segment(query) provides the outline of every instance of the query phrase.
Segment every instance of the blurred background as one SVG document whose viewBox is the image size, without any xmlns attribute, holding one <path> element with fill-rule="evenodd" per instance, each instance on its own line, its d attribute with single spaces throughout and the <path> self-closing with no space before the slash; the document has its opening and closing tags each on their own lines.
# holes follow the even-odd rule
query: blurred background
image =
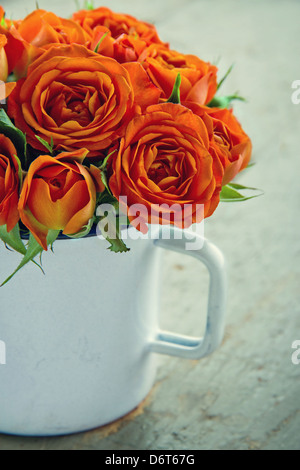
<svg viewBox="0 0 300 470">
<path fill-rule="evenodd" d="M 95 0 L 95 6 L 105 6 L 155 24 L 161 38 L 177 50 L 217 64 L 220 79 L 233 63 L 235 67 L 221 89 L 223 95 L 239 92 L 248 102 L 234 104 L 235 113 L 252 140 L 255 166 L 239 175 L 235 182 L 263 189 L 264 196 L 242 203 L 221 203 L 213 216 L 205 221 L 205 236 L 222 250 L 227 262 L 228 294 L 226 332 L 223 344 L 213 355 L 198 362 L 166 357 L 162 358 L 156 385 L 146 402 L 134 413 L 112 425 L 89 433 L 61 438 L 29 439 L 0 436 L 0 449 L 188 449 L 243 450 L 300 449 L 300 366 L 292 363 L 292 343 L 300 338 L 300 297 L 299 293 L 300 249 L 299 231 L 300 227 L 300 104 L 292 103 L 292 83 L 300 78 L 300 49 L 299 32 L 300 2 L 296 0 L 162 0 L 108 0 L 104 4 Z M 194 260 L 171 253 L 164 253 L 164 276 L 161 326 L 181 333 L 199 335 L 204 329 L 209 275 Z M 1 0 L 9 18 L 18 19 L 35 9 L 35 1 Z M 77 9 L 74 1 L 38 0 L 39 6 L 66 17 Z"/>
</svg>

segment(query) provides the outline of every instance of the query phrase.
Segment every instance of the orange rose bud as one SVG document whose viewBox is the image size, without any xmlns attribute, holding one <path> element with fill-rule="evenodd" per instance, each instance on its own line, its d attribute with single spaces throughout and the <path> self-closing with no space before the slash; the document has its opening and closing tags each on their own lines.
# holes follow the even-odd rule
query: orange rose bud
<svg viewBox="0 0 300 470">
<path fill-rule="evenodd" d="M 243 129 L 231 110 L 227 109 L 212 108 L 201 106 L 194 104 L 187 103 L 186 105 L 196 114 L 202 118 L 206 125 L 210 136 L 210 151 L 215 160 L 219 160 L 224 170 L 223 183 L 224 186 L 234 179 L 237 174 L 248 166 L 252 152 L 252 144 L 250 139 Z"/>
<path fill-rule="evenodd" d="M 89 157 L 102 158 L 104 150 L 108 148 L 124 134 L 125 128 L 136 111 L 136 100 L 139 96 L 139 105 L 142 109 L 151 104 L 158 103 L 160 92 L 151 82 L 140 64 L 136 63 L 128 70 L 113 59 L 99 55 L 79 45 L 54 47 L 46 52 L 29 67 L 26 79 L 19 80 L 16 88 L 10 97 L 8 104 L 8 115 L 14 119 L 16 126 L 26 134 L 28 143 L 37 150 L 44 151 L 43 147 L 36 138 L 37 135 L 50 143 L 52 137 L 55 151 L 60 150 L 72 151 L 84 148 L 88 149 Z"/>
<path fill-rule="evenodd" d="M 78 233 L 89 221 L 93 216 L 95 209 L 97 188 L 101 187 L 101 175 L 94 170 L 92 174 L 82 163 L 88 152 L 84 149 L 74 152 L 62 153 L 56 157 L 45 155 L 40 156 L 30 165 L 29 170 L 24 182 L 20 197 L 19 206 L 20 217 L 25 226 L 29 229 L 43 249 L 47 251 L 47 236 L 49 230 L 62 230 L 65 235 L 72 235 Z"/>
<path fill-rule="evenodd" d="M 24 75 L 28 65 L 28 54 L 26 50 L 23 42 L 21 41 L 17 31 L 15 25 L 11 25 L 8 29 L 0 28 L 0 34 L 3 34 L 6 38 L 7 43 L 5 45 L 5 49 L 8 66 L 8 75 L 13 71 L 18 78 L 19 69 L 22 72 L 20 76 Z"/>
<path fill-rule="evenodd" d="M 10 139 L 1 134 L 0 135 L 0 226 L 7 225 L 7 231 L 10 232 L 15 227 L 19 220 L 18 206 L 19 194 L 19 167 L 15 156 L 17 152 Z"/>
<path fill-rule="evenodd" d="M 189 101 L 201 104 L 206 104 L 210 102 L 217 90 L 217 68 L 209 63 L 201 60 L 197 57 L 193 55 L 186 55 L 170 49 L 163 45 L 152 44 L 143 52 L 139 58 L 139 62 L 143 65 L 153 83 L 162 91 L 162 98 L 166 99 L 170 98 L 177 75 L 181 74 L 181 82 L 180 93 L 181 101 Z"/>
<path fill-rule="evenodd" d="M 114 57 L 114 44 L 113 46 L 115 40 L 112 38 L 111 33 L 109 29 L 103 26 L 99 26 L 94 29 L 92 37 L 89 40 L 87 47 L 94 52 L 109 57 Z"/>
<path fill-rule="evenodd" d="M 7 57 L 5 49 L 5 47 L 7 44 L 7 39 L 5 35 L 0 34 L 0 104 L 10 95 L 14 88 L 15 88 L 16 84 L 15 82 L 5 83 L 8 77 L 9 72 L 8 65 Z"/>
<path fill-rule="evenodd" d="M 132 224 L 136 226 L 134 217 L 130 212 L 131 205 L 140 204 L 146 208 L 147 215 L 139 217 L 146 223 L 173 224 L 181 227 L 187 227 L 211 215 L 218 205 L 223 173 L 220 166 L 215 166 L 212 157 L 209 152 L 209 139 L 206 127 L 203 121 L 186 108 L 180 105 L 172 104 L 163 104 L 149 107 L 146 113 L 133 119 L 126 130 L 125 137 L 121 140 L 118 153 L 112 157 L 111 175 L 109 181 L 109 185 L 114 196 L 119 199 L 122 207 L 122 197 L 127 196 L 127 205 L 126 209 Z M 184 213 L 185 205 L 189 205 L 191 211 L 186 219 Z M 172 205 L 176 205 L 178 218 L 173 211 Z M 159 207 L 164 205 L 162 212 Z M 139 229 L 144 232 L 143 227 Z"/>
<path fill-rule="evenodd" d="M 117 60 L 120 63 L 133 62 L 137 61 L 147 46 L 146 42 L 142 40 L 137 37 L 135 37 L 128 35 L 124 34 L 114 41 L 113 46 L 113 58 Z"/>
</svg>

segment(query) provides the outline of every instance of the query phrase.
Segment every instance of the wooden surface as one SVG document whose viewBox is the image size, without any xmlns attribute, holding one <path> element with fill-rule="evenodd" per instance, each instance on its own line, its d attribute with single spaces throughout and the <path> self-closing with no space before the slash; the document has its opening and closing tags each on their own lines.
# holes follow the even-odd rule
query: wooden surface
<svg viewBox="0 0 300 470">
<path fill-rule="evenodd" d="M 133 449 L 228 449 L 241 450 L 300 449 L 300 367 L 292 364 L 292 343 L 300 338 L 300 300 L 299 296 L 300 246 L 300 184 L 300 105 L 291 104 L 292 82 L 300 78 L 300 54 L 299 31 L 300 3 L 295 0 L 214 1 L 196 0 L 129 0 L 125 2 L 111 0 L 106 4 L 117 11 L 124 11 L 156 24 L 162 38 L 170 43 L 174 49 L 199 55 L 202 59 L 213 61 L 219 58 L 220 78 L 233 62 L 234 70 L 224 86 L 223 93 L 240 92 L 249 102 L 236 104 L 236 113 L 253 140 L 256 165 L 237 179 L 242 184 L 259 187 L 265 191 L 265 196 L 245 203 L 221 204 L 205 226 L 205 235 L 222 250 L 226 258 L 229 283 L 226 335 L 222 347 L 211 356 L 198 362 L 166 357 L 162 357 L 155 387 L 145 401 L 133 413 L 110 425 L 87 433 L 57 438 L 23 438 L 0 435 L 0 450 L 44 449 L 104 449 L 108 450 Z M 198 311 L 200 306 L 204 312 L 208 275 L 192 260 L 169 252 L 165 257 L 164 269 L 165 273 L 162 326 L 188 334 L 202 329 Z M 16 18 L 34 9 L 35 1 L 1 0 L 4 7 Z M 70 14 L 73 8 L 73 2 L 52 0 L 52 10 L 60 14 Z M 44 0 L 38 0 L 42 8 L 50 4 Z"/>
</svg>

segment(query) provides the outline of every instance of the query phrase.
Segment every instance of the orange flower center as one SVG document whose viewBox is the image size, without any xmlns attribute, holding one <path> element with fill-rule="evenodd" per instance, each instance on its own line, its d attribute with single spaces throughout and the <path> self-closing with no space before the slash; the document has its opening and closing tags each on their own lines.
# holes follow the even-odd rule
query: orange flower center
<svg viewBox="0 0 300 470">
<path fill-rule="evenodd" d="M 40 171 L 38 175 L 35 176 L 35 178 L 40 178 L 44 180 L 48 185 L 51 199 L 54 203 L 58 200 L 63 198 L 69 190 L 75 183 L 77 181 L 83 180 L 83 178 L 78 172 L 64 167 L 60 168 L 58 166 L 54 166 Z"/>
<path fill-rule="evenodd" d="M 172 191 L 182 183 L 186 169 L 186 164 L 185 151 L 173 143 L 165 143 L 161 144 L 157 143 L 157 145 L 153 146 L 152 150 L 154 158 L 147 172 L 147 176 L 151 180 L 163 191 Z"/>
<path fill-rule="evenodd" d="M 51 95 L 51 89 L 50 92 L 50 99 L 46 106 L 46 111 L 54 120 L 58 126 L 60 126 L 69 121 L 75 121 L 83 127 L 88 126 L 93 120 L 93 116 L 89 109 L 89 97 L 84 90 L 80 90 L 79 87 L 70 88 L 62 85 L 60 92 L 56 94 L 57 90 Z"/>
<path fill-rule="evenodd" d="M 218 145 L 225 148 L 226 149 L 230 150 L 232 147 L 231 137 L 230 136 L 227 129 L 226 128 L 222 123 L 216 123 L 214 127 L 214 139 Z"/>
</svg>

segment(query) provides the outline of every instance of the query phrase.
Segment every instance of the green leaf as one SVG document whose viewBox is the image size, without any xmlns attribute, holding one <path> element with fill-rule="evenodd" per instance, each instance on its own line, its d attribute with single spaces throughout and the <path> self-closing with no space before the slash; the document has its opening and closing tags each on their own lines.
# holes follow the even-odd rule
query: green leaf
<svg viewBox="0 0 300 470">
<path fill-rule="evenodd" d="M 121 237 L 120 228 L 120 220 L 117 216 L 117 212 L 113 213 L 109 213 L 105 216 L 98 218 L 98 227 L 101 231 L 102 236 L 108 241 L 110 245 L 108 249 L 113 252 L 118 253 L 126 252 L 131 251 L 124 242 Z M 110 227 L 114 229 L 109 232 Z"/>
<path fill-rule="evenodd" d="M 0 132 L 10 139 L 13 143 L 22 162 L 23 159 L 25 166 L 27 163 L 27 149 L 26 136 L 18 129 L 14 125 L 7 115 L 2 107 L 0 110 Z"/>
<path fill-rule="evenodd" d="M 215 97 L 209 102 L 207 106 L 211 107 L 226 108 L 230 107 L 232 102 L 232 101 L 237 100 L 241 101 L 246 102 L 246 99 L 236 94 L 227 96 L 219 97 Z"/>
<path fill-rule="evenodd" d="M 168 103 L 181 104 L 180 97 L 181 76 L 180 73 L 179 73 L 176 78 L 173 90 L 171 95 L 167 101 Z"/>
<path fill-rule="evenodd" d="M 111 252 L 118 253 L 129 252 L 130 250 L 126 245 L 122 239 L 120 233 L 119 229 L 118 228 L 116 236 L 113 238 L 106 234 L 105 234 L 103 230 L 102 233 L 103 237 L 107 240 L 110 245 L 108 248 Z M 99 222 L 101 229 L 101 223 L 102 221 Z"/>
<path fill-rule="evenodd" d="M 43 250 L 43 249 L 35 239 L 33 235 L 31 234 L 30 234 L 28 247 L 26 251 L 26 253 L 23 259 L 15 271 L 2 283 L 0 287 L 2 287 L 10 281 L 19 270 L 23 268 L 26 264 L 34 260 L 34 258 L 44 251 Z M 59 234 L 59 231 L 53 230 L 49 230 L 47 241 L 48 246 L 53 244 L 54 242 L 57 238 Z"/>
<path fill-rule="evenodd" d="M 51 143 L 50 145 L 47 141 L 40 137 L 36 135 L 35 134 L 36 139 L 49 151 L 52 156 L 53 152 L 53 138 L 51 135 Z"/>
<path fill-rule="evenodd" d="M 130 250 L 126 245 L 120 238 L 112 239 L 106 238 L 106 239 L 110 244 L 109 250 L 115 253 L 118 253 L 129 252 Z"/>
<path fill-rule="evenodd" d="M 117 199 L 112 195 L 110 191 L 105 191 L 101 193 L 98 193 L 97 197 L 97 201 L 96 203 L 97 207 L 102 204 L 108 204 L 112 205 L 115 209 L 118 209 L 119 207 L 119 203 Z"/>
<path fill-rule="evenodd" d="M 95 6 L 94 5 L 94 1 L 92 0 L 85 0 L 85 4 L 84 5 L 85 9 L 90 10 L 94 10 Z"/>
<path fill-rule="evenodd" d="M 239 184 L 235 184 L 231 183 L 223 187 L 221 192 L 220 195 L 220 201 L 225 202 L 237 202 L 249 200 L 259 196 L 264 195 L 262 191 L 256 188 L 248 187 Z M 248 196 L 243 195 L 240 191 L 255 191 L 259 193 L 254 195 Z"/>
<path fill-rule="evenodd" d="M 230 183 L 227 185 L 234 189 L 239 190 L 245 190 L 256 191 L 260 191 L 259 189 L 252 187 L 247 187 L 243 185 L 235 183 Z"/>
<path fill-rule="evenodd" d="M 256 164 L 256 162 L 251 162 L 247 165 L 246 169 L 249 169 L 255 166 Z"/>
<path fill-rule="evenodd" d="M 82 228 L 78 233 L 70 235 L 66 235 L 69 237 L 67 238 L 77 239 L 82 238 L 88 235 L 90 232 L 96 220 L 96 217 L 92 217 L 89 221 L 87 225 Z"/>
<path fill-rule="evenodd" d="M 126 225 L 122 222 L 129 223 L 127 216 L 123 217 L 125 215 L 120 210 L 119 201 L 111 194 L 107 191 L 102 192 L 104 193 L 99 194 L 97 202 L 96 219 L 97 226 L 100 231 L 102 236 L 108 241 L 110 245 L 109 250 L 118 253 L 126 252 L 130 251 L 122 239 L 121 234 L 121 225 Z M 107 209 L 103 207 L 101 209 L 101 205 L 106 205 Z"/>
<path fill-rule="evenodd" d="M 94 51 L 96 53 L 98 53 L 99 48 L 104 39 L 107 37 L 108 33 L 107 31 L 104 35 L 103 33 L 103 35 L 99 41 Z"/>
<path fill-rule="evenodd" d="M 217 89 L 218 91 L 222 85 L 225 81 L 232 71 L 234 66 L 234 64 L 232 64 L 229 68 L 225 75 L 223 77 L 218 84 Z"/>
<path fill-rule="evenodd" d="M 101 180 L 105 187 L 107 191 L 111 194 L 111 190 L 110 190 L 108 181 L 106 172 L 102 170 L 101 173 Z"/>
<path fill-rule="evenodd" d="M 24 255 L 25 255 L 27 250 L 26 249 L 22 241 L 20 234 L 19 224 L 17 224 L 8 234 L 6 225 L 0 226 L 0 239 L 7 245 L 12 248 L 16 251 Z"/>
<path fill-rule="evenodd" d="M 115 149 L 115 150 L 109 153 L 101 163 L 102 164 L 96 165 L 101 171 L 101 179 L 108 193 L 113 197 L 110 189 L 107 177 L 107 165 L 110 158 L 116 151 L 117 153 L 117 149 Z"/>
<path fill-rule="evenodd" d="M 108 163 L 108 161 L 113 154 L 119 150 L 117 149 L 114 150 L 107 155 L 101 163 L 102 164 L 98 167 L 102 170 L 105 171 Z"/>
<path fill-rule="evenodd" d="M 220 55 L 219 54 L 216 58 L 211 61 L 212 64 L 216 66 L 219 66 L 220 60 L 221 62 L 222 56 Z"/>
</svg>

